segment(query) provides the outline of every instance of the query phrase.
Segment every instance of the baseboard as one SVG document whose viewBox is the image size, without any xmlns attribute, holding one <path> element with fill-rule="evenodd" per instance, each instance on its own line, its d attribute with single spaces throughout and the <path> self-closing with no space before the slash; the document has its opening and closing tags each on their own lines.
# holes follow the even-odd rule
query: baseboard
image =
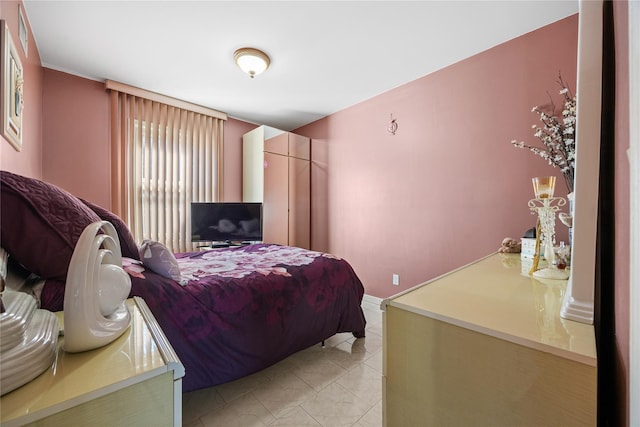
<svg viewBox="0 0 640 427">
<path fill-rule="evenodd" d="M 377 305 L 378 307 L 381 305 L 382 301 L 382 299 L 377 297 L 366 294 L 364 294 L 363 299 L 363 303 L 368 303 Z"/>
</svg>

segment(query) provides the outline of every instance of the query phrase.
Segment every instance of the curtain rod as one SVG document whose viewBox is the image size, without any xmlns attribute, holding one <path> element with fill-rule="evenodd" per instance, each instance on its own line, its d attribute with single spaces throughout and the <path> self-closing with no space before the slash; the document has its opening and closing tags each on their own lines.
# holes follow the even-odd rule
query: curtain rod
<svg viewBox="0 0 640 427">
<path fill-rule="evenodd" d="M 189 110 L 197 113 L 206 115 L 223 120 L 227 120 L 227 114 L 222 112 L 205 107 L 185 101 L 139 88 L 110 80 L 106 80 L 105 85 L 106 89 L 116 91 L 162 103 L 175 107 Z"/>
</svg>

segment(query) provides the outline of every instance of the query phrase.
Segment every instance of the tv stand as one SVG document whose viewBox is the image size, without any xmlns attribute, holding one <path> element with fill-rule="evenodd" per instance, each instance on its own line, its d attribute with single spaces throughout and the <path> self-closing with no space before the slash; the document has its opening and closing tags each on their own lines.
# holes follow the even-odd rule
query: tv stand
<svg viewBox="0 0 640 427">
<path fill-rule="evenodd" d="M 240 247 L 263 242 L 259 241 L 227 241 L 225 242 L 221 241 L 219 242 L 214 242 L 209 245 L 205 245 L 199 246 L 199 250 L 203 250 L 220 249 L 234 247 Z"/>
<path fill-rule="evenodd" d="M 245 246 L 253 244 L 258 242 L 250 241 L 228 241 L 224 242 L 215 242 L 213 243 L 209 246 L 205 246 L 205 247 L 214 249 L 223 248 L 234 247 L 238 247 Z"/>
<path fill-rule="evenodd" d="M 221 242 L 219 243 L 213 243 L 209 246 L 208 247 L 213 249 L 222 248 L 226 248 L 232 246 L 231 243 Z"/>
</svg>

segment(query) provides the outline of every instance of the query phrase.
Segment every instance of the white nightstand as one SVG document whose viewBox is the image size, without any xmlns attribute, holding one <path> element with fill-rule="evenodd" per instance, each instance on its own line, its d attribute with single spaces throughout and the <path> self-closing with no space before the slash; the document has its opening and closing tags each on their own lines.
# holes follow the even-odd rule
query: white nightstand
<svg viewBox="0 0 640 427">
<path fill-rule="evenodd" d="M 0 425 L 7 427 L 33 424 L 57 426 L 87 425 L 130 426 L 134 425 L 179 426 L 182 421 L 182 378 L 185 372 L 182 364 L 143 299 L 135 297 L 126 302 L 132 316 L 131 326 L 117 340 L 102 348 L 79 353 L 65 353 L 61 347 L 64 337 L 60 337 L 56 359 L 52 367 L 34 380 L 0 398 Z M 58 312 L 58 318 L 63 325 L 63 312 Z"/>
</svg>

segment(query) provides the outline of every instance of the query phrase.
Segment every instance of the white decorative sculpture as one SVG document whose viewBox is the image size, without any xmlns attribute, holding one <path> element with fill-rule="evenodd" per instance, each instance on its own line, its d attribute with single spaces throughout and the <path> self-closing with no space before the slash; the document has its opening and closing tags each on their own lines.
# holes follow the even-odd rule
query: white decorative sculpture
<svg viewBox="0 0 640 427">
<path fill-rule="evenodd" d="M 119 240 L 113 225 L 105 220 L 91 224 L 85 228 L 76 245 L 69 267 L 64 298 L 64 336 L 63 349 L 68 352 L 80 352 L 104 346 L 119 337 L 128 328 L 130 321 L 130 315 L 124 302 L 130 292 L 131 284 L 129 276 L 122 268 L 122 259 Z"/>
<path fill-rule="evenodd" d="M 29 382 L 51 367 L 56 355 L 59 326 L 57 317 L 52 313 L 46 310 L 38 309 L 35 298 L 25 293 L 9 290 L 5 290 L 2 295 L 3 302 L 5 309 L 0 315 L 0 395 L 3 395 Z"/>
</svg>

